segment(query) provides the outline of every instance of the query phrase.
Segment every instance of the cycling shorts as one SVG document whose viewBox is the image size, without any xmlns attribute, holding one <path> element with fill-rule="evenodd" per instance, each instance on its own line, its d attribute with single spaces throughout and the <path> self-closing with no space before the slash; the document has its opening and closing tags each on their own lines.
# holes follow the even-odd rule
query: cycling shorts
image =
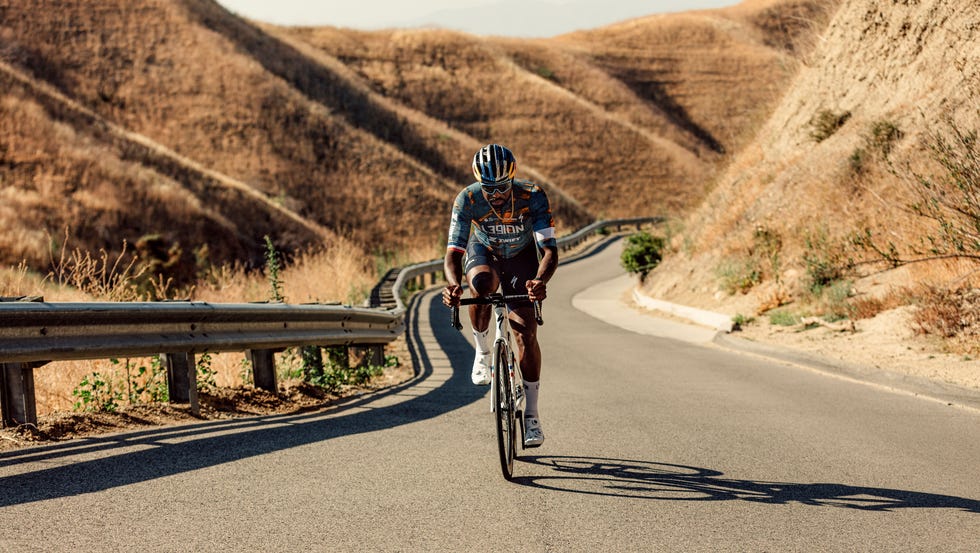
<svg viewBox="0 0 980 553">
<path fill-rule="evenodd" d="M 495 255 L 483 244 L 479 240 L 471 239 L 467 246 L 464 268 L 464 272 L 468 274 L 471 268 L 482 265 L 488 265 L 496 271 L 500 279 L 501 287 L 501 293 L 505 295 L 527 295 L 526 281 L 536 278 L 539 262 L 536 247 L 526 247 L 514 257 L 505 259 Z M 519 307 L 531 307 L 531 302 L 526 300 L 522 302 L 508 302 L 508 308 L 512 310 Z"/>
</svg>

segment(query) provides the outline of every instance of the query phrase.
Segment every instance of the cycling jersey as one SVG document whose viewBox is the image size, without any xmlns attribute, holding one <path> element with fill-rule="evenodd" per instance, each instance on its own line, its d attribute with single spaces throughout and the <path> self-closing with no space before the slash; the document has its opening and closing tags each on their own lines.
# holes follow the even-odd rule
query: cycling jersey
<svg viewBox="0 0 980 553">
<path fill-rule="evenodd" d="M 448 248 L 465 254 L 471 236 L 488 248 L 492 254 L 502 259 L 510 259 L 535 242 L 540 248 L 557 247 L 554 224 L 549 201 L 543 189 L 531 182 L 514 179 L 512 189 L 512 198 L 498 211 L 494 210 L 484 195 L 479 181 L 462 190 L 455 199 L 449 231 Z"/>
</svg>

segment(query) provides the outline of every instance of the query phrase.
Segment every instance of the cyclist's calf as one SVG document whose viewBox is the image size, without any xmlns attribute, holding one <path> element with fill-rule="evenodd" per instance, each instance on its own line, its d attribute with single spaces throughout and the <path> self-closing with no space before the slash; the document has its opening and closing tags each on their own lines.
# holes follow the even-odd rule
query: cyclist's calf
<svg viewBox="0 0 980 553">
<path fill-rule="evenodd" d="M 537 339 L 537 325 L 532 308 L 518 308 L 511 312 L 510 317 L 511 327 L 515 336 L 522 371 L 526 380 L 535 381 L 539 379 L 541 364 L 541 354 Z"/>
</svg>

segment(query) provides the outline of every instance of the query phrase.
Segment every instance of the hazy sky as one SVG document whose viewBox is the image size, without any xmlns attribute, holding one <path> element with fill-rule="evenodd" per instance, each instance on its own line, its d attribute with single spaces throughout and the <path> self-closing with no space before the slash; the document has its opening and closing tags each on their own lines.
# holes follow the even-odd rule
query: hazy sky
<svg viewBox="0 0 980 553">
<path fill-rule="evenodd" d="M 593 28 L 648 14 L 714 8 L 738 4 L 739 0 L 441 0 L 335 0 L 324 1 L 304 0 L 217 0 L 226 8 L 243 17 L 284 25 L 323 25 L 367 30 L 432 26 L 455 29 L 475 34 L 508 36 L 545 37 L 581 29 Z"/>
</svg>

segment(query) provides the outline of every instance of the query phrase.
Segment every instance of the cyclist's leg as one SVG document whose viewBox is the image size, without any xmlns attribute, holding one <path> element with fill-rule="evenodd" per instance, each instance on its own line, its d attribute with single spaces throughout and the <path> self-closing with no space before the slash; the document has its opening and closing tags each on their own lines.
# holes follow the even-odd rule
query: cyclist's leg
<svg viewBox="0 0 980 553">
<path fill-rule="evenodd" d="M 515 335 L 520 366 L 525 380 L 535 382 L 539 380 L 541 364 L 541 354 L 537 339 L 537 326 L 533 305 L 528 301 L 508 303 L 510 324 Z M 538 264 L 537 255 L 533 248 L 528 248 L 515 257 L 501 262 L 499 267 L 502 292 L 506 295 L 527 295 L 526 282 L 535 276 Z"/>
<path fill-rule="evenodd" d="M 510 324 L 515 336 L 521 370 L 525 380 L 536 382 L 540 379 L 541 367 L 541 353 L 537 338 L 537 326 L 533 307 L 529 306 L 514 307 L 509 314 Z"/>
<path fill-rule="evenodd" d="M 480 297 L 485 296 L 496 291 L 500 285 L 500 277 L 493 264 L 493 256 L 485 246 L 475 239 L 468 244 L 464 268 L 472 297 Z M 489 330 L 492 308 L 488 305 L 470 305 L 469 312 L 471 323 L 475 331 L 485 333 Z"/>
<path fill-rule="evenodd" d="M 543 444 L 544 436 L 538 412 L 538 401 L 541 370 L 541 353 L 537 338 L 537 326 L 533 306 L 529 300 L 508 305 L 510 325 L 515 335 L 520 365 L 524 380 L 525 403 L 524 418 L 524 447 L 537 447 Z M 538 266 L 537 252 L 532 248 L 528 248 L 514 258 L 506 260 L 500 267 L 501 284 L 504 294 L 527 294 L 526 282 L 535 277 Z"/>
<path fill-rule="evenodd" d="M 481 385 L 489 384 L 491 379 L 491 360 L 492 350 L 490 340 L 490 324 L 492 309 L 490 305 L 471 305 L 469 309 L 470 320 L 473 330 L 475 353 L 471 379 L 474 384 Z M 467 248 L 467 256 L 464 266 L 472 297 L 485 296 L 495 291 L 499 284 L 499 276 L 490 263 L 492 258 L 483 245 L 473 240 Z"/>
<path fill-rule="evenodd" d="M 533 306 L 528 305 L 514 308 L 509 315 L 511 327 L 515 334 L 522 373 L 524 377 L 523 385 L 525 398 L 524 423 L 525 430 L 524 439 L 524 447 L 539 447 L 545 441 L 538 408 L 538 401 L 540 389 L 541 361 L 541 354 L 537 339 L 537 326 Z"/>
<path fill-rule="evenodd" d="M 537 339 L 537 326 L 533 306 L 528 300 L 509 305 L 510 311 L 509 316 L 511 327 L 515 334 L 520 364 L 524 379 L 525 405 L 524 420 L 525 426 L 524 447 L 537 447 L 543 443 L 544 437 L 538 413 L 538 400 L 542 360 L 540 348 Z M 537 269 L 537 254 L 532 248 L 512 259 L 508 259 L 500 268 L 503 294 L 527 294 L 526 282 L 535 276 Z"/>
</svg>

